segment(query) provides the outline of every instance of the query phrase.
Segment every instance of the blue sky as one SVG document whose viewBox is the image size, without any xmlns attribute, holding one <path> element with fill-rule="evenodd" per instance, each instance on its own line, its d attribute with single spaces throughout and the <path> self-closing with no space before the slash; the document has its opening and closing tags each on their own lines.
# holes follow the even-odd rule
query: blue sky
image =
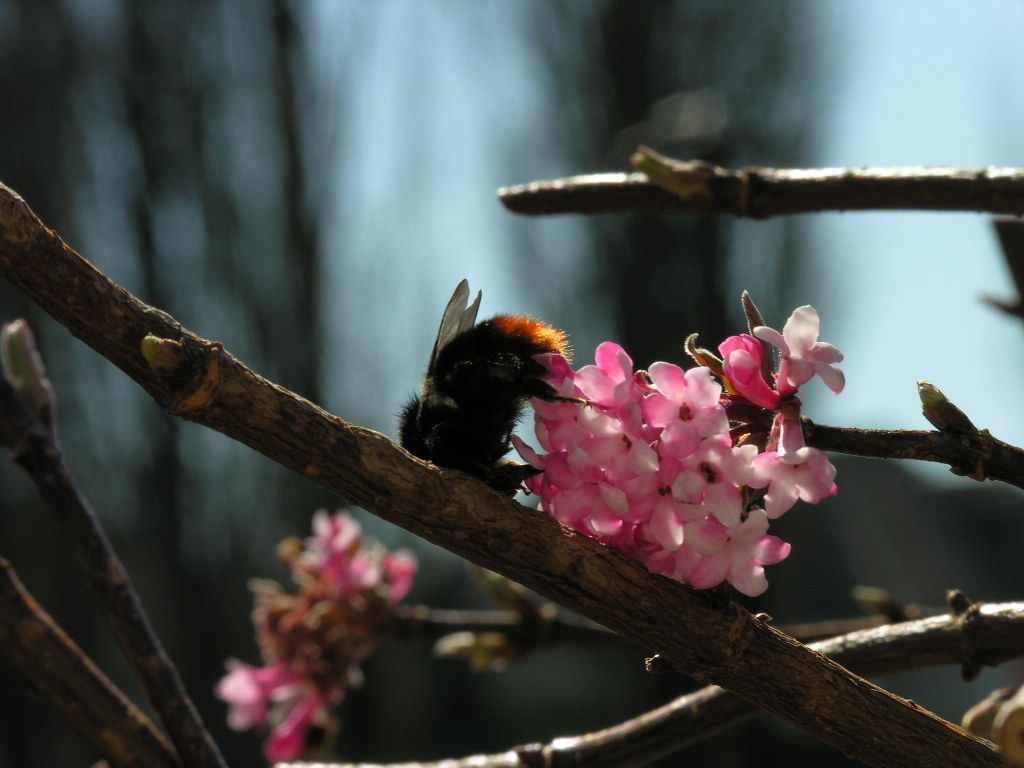
<svg viewBox="0 0 1024 768">
<path fill-rule="evenodd" d="M 839 398 L 827 393 L 811 399 L 813 418 L 832 423 L 867 427 L 928 428 L 918 412 L 915 382 L 922 377 L 935 383 L 980 426 L 1011 442 L 1024 445 L 1024 409 L 1018 396 L 1024 357 L 1024 326 L 979 301 L 983 293 L 1011 297 L 1012 291 L 988 217 L 965 213 L 852 213 L 815 216 L 809 221 L 818 279 L 812 299 L 822 313 L 824 339 L 839 345 L 846 355 L 847 389 Z M 1019 60 L 1024 4 L 1005 2 L 839 2 L 825 4 L 826 34 L 836 39 L 836 60 L 826 63 L 837 75 L 834 111 L 827 116 L 819 163 L 831 166 L 898 165 L 949 165 L 973 168 L 994 165 L 1024 165 L 1024 144 L 1019 127 L 1024 119 L 1024 71 Z M 839 328 L 829 331 L 832 316 L 839 316 Z"/>
</svg>

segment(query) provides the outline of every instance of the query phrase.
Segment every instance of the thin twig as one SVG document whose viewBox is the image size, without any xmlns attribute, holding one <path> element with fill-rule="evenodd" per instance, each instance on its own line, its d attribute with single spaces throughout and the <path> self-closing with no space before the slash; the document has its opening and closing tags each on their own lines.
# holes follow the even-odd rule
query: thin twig
<svg viewBox="0 0 1024 768">
<path fill-rule="evenodd" d="M 185 689 L 174 665 L 165 652 L 142 607 L 126 570 L 114 551 L 96 515 L 77 488 L 55 440 L 55 432 L 37 419 L 6 378 L 0 375 L 0 442 L 11 449 L 13 459 L 27 471 L 60 524 L 70 535 L 80 561 L 126 655 L 132 664 L 151 703 L 187 764 L 201 768 L 223 768 L 224 762 Z"/>
<path fill-rule="evenodd" d="M 114 768 L 182 768 L 177 755 L 166 738 L 72 641 L 24 588 L 7 560 L 0 558 L 0 651 L 10 662 L 91 748 L 108 759 Z"/>
<path fill-rule="evenodd" d="M 19 197 L 0 186 L 0 272 L 68 329 L 125 371 L 171 413 L 221 431 L 376 514 L 479 565 L 495 571 L 661 655 L 675 669 L 722 686 L 814 734 L 860 761 L 892 768 L 918 768 L 927 763 L 946 766 L 1002 766 L 991 744 L 852 674 L 735 605 L 724 608 L 700 592 L 648 572 L 644 565 L 563 527 L 546 514 L 527 509 L 468 475 L 417 460 L 383 435 L 349 424 L 290 392 L 259 377 L 215 343 L 196 337 L 162 312 L 144 304 L 86 262 L 43 225 Z M 879 723 L 884 723 L 886 739 L 877 739 Z"/>
<path fill-rule="evenodd" d="M 388 627 L 388 635 L 404 639 L 435 640 L 455 632 L 500 633 L 526 648 L 571 644 L 593 647 L 632 648 L 636 647 L 604 627 L 586 619 L 575 617 L 560 610 L 542 611 L 541 619 L 524 621 L 521 612 L 506 610 L 453 610 L 401 605 L 396 608 L 394 617 Z"/>
<path fill-rule="evenodd" d="M 705 164 L 680 163 L 691 170 L 712 168 L 699 193 L 683 197 L 662 187 L 642 172 L 590 174 L 503 187 L 496 193 L 504 206 L 512 212 L 530 215 L 569 213 L 587 214 L 648 211 L 683 214 L 725 214 L 758 219 L 802 213 L 857 210 L 914 210 L 983 212 L 1018 215 L 1024 214 L 1024 168 L 990 168 L 974 170 L 940 167 L 785 169 L 754 168 L 732 171 Z"/>
<path fill-rule="evenodd" d="M 869 430 L 816 424 L 805 418 L 803 421 L 807 444 L 825 451 L 869 457 L 908 459 L 948 464 L 954 473 L 980 480 L 987 479 L 997 480 L 1024 489 L 1024 450 L 1001 441 L 982 430 L 974 434 L 958 434 L 936 431 L 894 430 Z"/>
</svg>

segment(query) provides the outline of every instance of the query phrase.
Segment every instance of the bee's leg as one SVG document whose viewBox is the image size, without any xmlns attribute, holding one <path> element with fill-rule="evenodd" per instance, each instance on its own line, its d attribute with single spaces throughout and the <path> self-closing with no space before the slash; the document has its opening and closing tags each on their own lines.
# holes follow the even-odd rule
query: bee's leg
<svg viewBox="0 0 1024 768">
<path fill-rule="evenodd" d="M 488 469 L 484 481 L 494 489 L 512 496 L 517 494 L 525 480 L 543 471 L 532 466 L 511 461 L 504 461 Z"/>
<path fill-rule="evenodd" d="M 539 378 L 531 378 L 523 379 L 521 386 L 522 391 L 530 397 L 536 397 L 551 402 L 568 402 L 582 404 L 589 402 L 580 398 L 570 397 L 559 396 L 557 390 Z"/>
</svg>

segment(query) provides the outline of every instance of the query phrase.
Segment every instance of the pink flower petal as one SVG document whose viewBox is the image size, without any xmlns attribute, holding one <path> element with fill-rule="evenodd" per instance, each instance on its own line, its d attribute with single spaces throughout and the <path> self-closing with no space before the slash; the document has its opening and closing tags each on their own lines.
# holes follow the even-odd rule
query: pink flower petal
<svg viewBox="0 0 1024 768">
<path fill-rule="evenodd" d="M 314 691 L 310 695 L 298 701 L 283 722 L 274 729 L 265 747 L 265 754 L 269 762 L 273 763 L 293 760 L 299 757 L 306 748 L 306 736 L 315 714 L 323 705 L 322 699 Z"/>
<path fill-rule="evenodd" d="M 780 403 L 780 395 L 765 380 L 762 374 L 763 349 L 759 340 L 747 334 L 731 337 L 720 345 L 719 349 L 723 356 L 725 374 L 734 388 L 747 399 L 755 404 L 770 410 L 776 410 Z"/>
<path fill-rule="evenodd" d="M 651 519 L 647 529 L 655 540 L 664 550 L 676 550 L 683 544 L 684 536 L 684 529 L 681 522 L 668 507 L 662 507 L 657 509 Z"/>
<path fill-rule="evenodd" d="M 793 394 L 814 375 L 819 375 L 829 388 L 838 394 L 844 387 L 845 379 L 842 373 L 832 365 L 843 360 L 842 353 L 833 345 L 817 341 L 820 325 L 819 315 L 813 307 L 806 305 L 796 309 L 787 321 L 782 334 L 771 328 L 761 326 L 754 329 L 753 335 L 779 348 L 782 354 L 782 361 L 778 375 L 778 390 L 782 395 Z"/>
</svg>

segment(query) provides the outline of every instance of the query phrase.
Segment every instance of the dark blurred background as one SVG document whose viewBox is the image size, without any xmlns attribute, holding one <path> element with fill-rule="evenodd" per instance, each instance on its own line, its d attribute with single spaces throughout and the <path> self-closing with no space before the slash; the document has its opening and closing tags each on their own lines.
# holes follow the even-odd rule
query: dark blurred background
<svg viewBox="0 0 1024 768">
<path fill-rule="evenodd" d="M 622 169 L 637 144 L 725 165 L 803 166 L 847 162 L 827 155 L 844 64 L 842 19 L 815 2 L 469 3 L 108 0 L 0 0 L 0 176 L 76 249 L 130 291 L 227 348 L 257 371 L 347 419 L 392 435 L 399 404 L 418 386 L 442 307 L 462 276 L 484 292 L 482 313 L 529 312 L 571 331 L 581 364 L 603 338 L 620 340 L 640 366 L 658 358 L 682 362 L 681 341 L 695 330 L 708 345 L 742 329 L 738 293 L 747 287 L 774 326 L 796 305 L 812 301 L 822 310 L 825 341 L 856 335 L 859 319 L 839 271 L 813 257 L 814 234 L 804 217 L 764 222 L 644 215 L 526 219 L 503 212 L 493 193 L 498 186 L 574 173 Z M 218 434 L 168 417 L 119 372 L 42 314 L 6 283 L 0 283 L 0 321 L 26 316 L 36 330 L 59 397 L 59 428 L 67 459 L 134 577 L 152 618 L 230 765 L 260 765 L 260 744 L 251 733 L 231 733 L 212 690 L 229 655 L 256 663 L 246 579 L 283 576 L 272 557 L 278 539 L 307 533 L 312 511 L 343 502 Z M 837 459 L 841 495 L 817 508 L 799 507 L 773 528 L 795 547 L 789 561 L 769 569 L 770 591 L 748 604 L 784 623 L 855 615 L 850 590 L 859 583 L 888 587 L 905 599 L 938 606 L 951 586 L 988 601 L 1024 598 L 1018 551 L 1024 532 L 1018 492 L 916 473 L 890 463 Z M 454 757 L 594 730 L 642 713 L 693 687 L 686 679 L 643 673 L 643 649 L 632 653 L 568 649 L 539 653 L 505 673 L 472 674 L 455 661 L 432 662 L 427 645 L 390 643 L 365 665 L 367 684 L 344 701 L 337 758 L 381 761 Z M 28 587 L 109 674 L 141 699 L 73 562 L 70 548 L 17 468 L 0 463 L 0 554 L 10 559 Z M 6 666 L 0 665 L 0 765 L 86 765 L 93 759 Z M 770 765 L 802 761 L 845 766 L 843 756 L 766 716 L 661 764 Z M 457 559 L 359 512 L 368 529 L 391 546 L 413 546 L 423 569 L 410 599 L 438 607 L 485 606 Z M 951 668 L 882 681 L 951 719 L 1020 669 L 1004 668 L 966 686 Z M 923 427 L 912 405 L 898 426 Z M 822 303 L 832 297 L 845 312 L 831 315 Z"/>
</svg>

